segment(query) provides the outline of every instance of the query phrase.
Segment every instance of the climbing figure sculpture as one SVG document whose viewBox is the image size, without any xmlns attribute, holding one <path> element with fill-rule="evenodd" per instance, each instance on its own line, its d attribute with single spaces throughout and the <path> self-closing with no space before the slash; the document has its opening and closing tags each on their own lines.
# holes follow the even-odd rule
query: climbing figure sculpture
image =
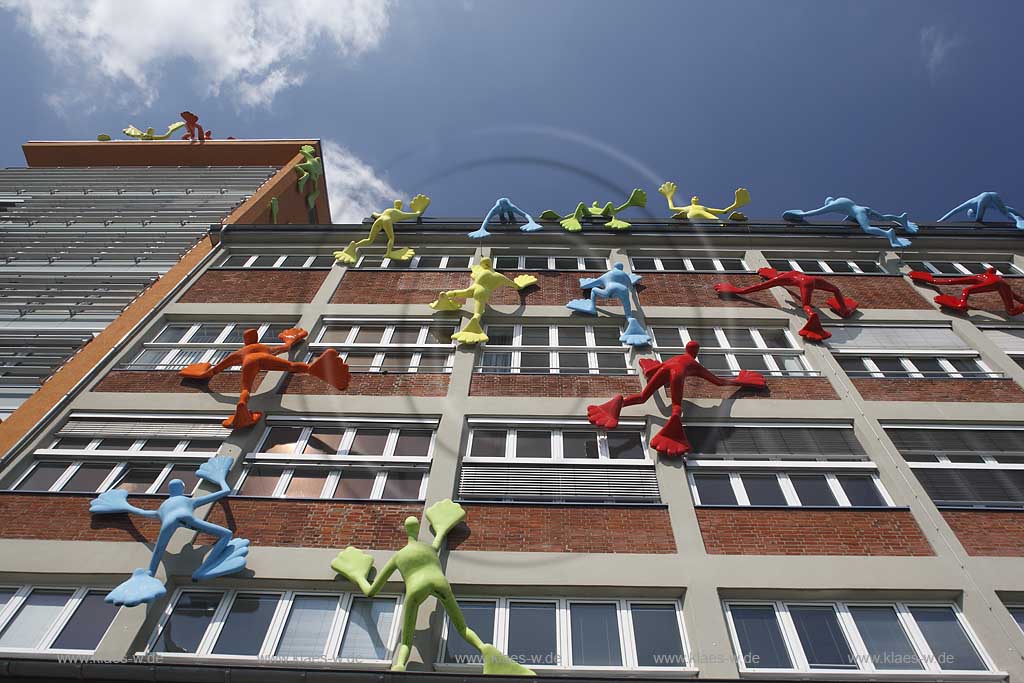
<svg viewBox="0 0 1024 683">
<path fill-rule="evenodd" d="M 583 202 L 579 203 L 574 212 L 564 218 L 552 210 L 545 210 L 539 217 L 544 220 L 558 221 L 565 230 L 571 232 L 578 232 L 582 230 L 582 219 L 589 219 L 593 220 L 602 219 L 608 219 L 604 226 L 610 229 L 623 230 L 629 228 L 631 224 L 618 218 L 618 214 L 631 207 L 646 207 L 647 194 L 641 189 L 634 189 L 625 203 L 616 207 L 611 202 L 607 202 L 602 208 L 596 200 L 588 208 Z"/>
<path fill-rule="evenodd" d="M 367 237 L 361 240 L 352 242 L 342 251 L 333 252 L 335 257 L 340 263 L 353 264 L 357 261 L 358 250 L 375 242 L 382 229 L 387 237 L 386 257 L 393 260 L 404 261 L 411 260 L 415 254 L 415 250 L 408 248 L 395 248 L 394 243 L 395 237 L 393 227 L 394 223 L 401 221 L 420 218 L 430 203 L 430 198 L 420 193 L 410 201 L 411 212 L 404 212 L 402 200 L 394 200 L 394 206 L 379 213 L 374 213 L 370 216 L 375 219 Z"/>
<path fill-rule="evenodd" d="M 757 273 L 767 281 L 744 288 L 740 288 L 728 283 L 719 283 L 714 286 L 715 291 L 721 294 L 743 295 L 776 287 L 797 287 L 800 292 L 801 306 L 808 317 L 807 324 L 798 332 L 801 336 L 813 341 L 822 341 L 832 336 L 822 327 L 818 313 L 812 308 L 812 298 L 815 290 L 820 290 L 834 294 L 826 302 L 830 309 L 843 318 L 851 317 L 857 309 L 858 303 L 854 300 L 843 296 L 839 288 L 824 278 L 796 271 L 790 271 L 782 273 L 773 268 L 760 268 Z"/>
<path fill-rule="evenodd" d="M 304 191 L 306 183 L 311 181 L 311 190 L 306 196 L 307 208 L 313 208 L 320 193 L 319 186 L 319 181 L 324 172 L 321 158 L 315 155 L 315 148 L 309 144 L 300 146 L 300 153 L 305 160 L 295 165 L 294 170 L 298 173 L 297 188 L 301 195 Z"/>
<path fill-rule="evenodd" d="M 571 310 L 595 316 L 597 312 L 596 303 L 597 298 L 609 298 L 618 300 L 623 307 L 627 325 L 626 329 L 620 337 L 620 342 L 633 346 L 641 346 L 648 345 L 652 339 L 634 315 L 630 299 L 635 299 L 639 308 L 635 285 L 641 280 L 641 276 L 624 272 L 624 264 L 616 263 L 613 268 L 597 278 L 580 278 L 580 288 L 591 291 L 589 298 L 571 300 L 565 306 Z"/>
<path fill-rule="evenodd" d="M 588 406 L 588 420 L 596 426 L 608 429 L 617 428 L 622 407 L 646 403 L 660 388 L 669 387 L 671 404 L 671 415 L 666 423 L 651 440 L 650 445 L 657 451 L 673 456 L 683 455 L 692 449 L 682 425 L 682 403 L 686 378 L 692 376 L 699 377 L 718 386 L 732 385 L 749 388 L 764 388 L 766 384 L 765 378 L 759 373 L 747 370 L 740 370 L 736 378 L 730 379 L 717 376 L 703 366 L 697 359 L 700 346 L 697 341 L 689 341 L 686 345 L 684 354 L 662 362 L 642 358 L 639 363 L 647 383 L 641 392 L 625 397 L 618 395 L 604 404 Z"/>
<path fill-rule="evenodd" d="M 1007 315 L 1014 316 L 1024 313 L 1024 297 L 1017 295 L 996 268 L 988 267 L 984 273 L 958 277 L 936 277 L 931 273 L 913 270 L 909 275 L 915 283 L 935 285 L 969 285 L 962 290 L 960 298 L 942 293 L 934 297 L 934 301 L 944 307 L 963 312 L 969 311 L 968 298 L 973 294 L 995 292 L 1001 297 Z"/>
<path fill-rule="evenodd" d="M 968 219 L 983 223 L 986 211 L 990 208 L 1002 213 L 1009 220 L 1015 223 L 1017 228 L 1024 230 L 1024 214 L 1012 207 L 1005 204 L 997 192 L 986 191 L 966 201 L 940 218 L 938 222 L 946 221 L 959 212 L 966 211 Z"/>
<path fill-rule="evenodd" d="M 918 233 L 918 226 L 907 218 L 906 212 L 899 215 L 883 214 L 869 207 L 856 204 L 853 200 L 843 197 L 836 198 L 827 197 L 823 206 L 816 209 L 806 211 L 800 210 L 788 210 L 783 213 L 783 219 L 792 222 L 804 222 L 804 218 L 829 213 L 841 213 L 847 220 L 856 222 L 865 234 L 884 237 L 888 239 L 892 247 L 899 248 L 910 246 L 911 240 L 897 236 L 895 228 L 884 229 L 871 225 L 871 220 L 885 221 L 895 223 L 911 234 Z"/>
<path fill-rule="evenodd" d="M 177 121 L 168 125 L 166 133 L 157 135 L 154 128 L 150 127 L 144 131 L 131 124 L 122 130 L 123 134 L 130 138 L 146 141 L 163 140 L 168 139 L 176 131 L 181 128 L 186 126 L 186 122 Z M 101 134 L 97 136 L 97 141 L 111 141 L 111 136 L 107 134 Z"/>
<path fill-rule="evenodd" d="M 521 290 L 538 282 L 534 275 L 523 274 L 511 279 L 493 269 L 491 259 L 483 256 L 478 265 L 472 266 L 471 273 L 472 284 L 465 289 L 442 292 L 435 301 L 429 304 L 432 309 L 440 311 L 460 310 L 462 301 L 471 298 L 474 302 L 474 310 L 471 319 L 463 328 L 452 335 L 453 340 L 468 344 L 474 344 L 488 341 L 488 336 L 483 332 L 481 321 L 488 302 L 494 290 L 503 287 L 509 287 Z"/>
<path fill-rule="evenodd" d="M 673 200 L 678 186 L 672 182 L 665 182 L 659 188 L 659 193 L 665 196 L 670 210 L 675 212 L 672 218 L 694 221 L 720 221 L 721 214 L 729 214 L 728 219 L 732 221 L 745 221 L 747 216 L 735 210 L 750 203 L 750 194 L 746 188 L 739 188 L 735 190 L 735 198 L 733 204 L 723 209 L 717 209 L 703 206 L 699 204 L 700 200 L 698 196 L 691 197 L 691 204 L 687 206 L 676 206 Z"/>
<path fill-rule="evenodd" d="M 241 392 L 235 414 L 223 421 L 224 428 L 246 428 L 258 422 L 262 416 L 262 412 L 249 412 L 248 403 L 255 379 L 260 371 L 278 371 L 312 375 L 340 390 L 344 390 L 348 386 L 350 375 L 348 367 L 335 349 L 326 349 L 313 363 L 293 362 L 277 356 L 286 353 L 308 336 L 308 332 L 298 327 L 280 332 L 279 337 L 284 345 L 273 347 L 259 342 L 259 330 L 250 328 L 243 332 L 244 347 L 229 354 L 214 366 L 207 363 L 194 363 L 181 370 L 179 374 L 184 378 L 204 381 L 229 368 L 241 366 Z"/>
<path fill-rule="evenodd" d="M 181 139 L 195 141 L 201 143 L 212 138 L 212 131 L 204 130 L 203 126 L 198 123 L 198 116 L 188 111 L 184 111 L 179 114 L 185 122 L 186 132 Z"/>
<path fill-rule="evenodd" d="M 129 513 L 160 521 L 160 530 L 153 548 L 152 558 L 148 569 L 135 569 L 131 577 L 109 592 L 104 601 L 112 604 L 131 606 L 151 602 L 167 593 L 164 584 L 154 576 L 171 538 L 178 528 L 184 528 L 215 536 L 217 541 L 199 567 L 192 574 L 193 581 L 201 581 L 239 572 L 244 569 L 249 548 L 249 540 L 233 537 L 231 530 L 195 517 L 195 509 L 227 496 L 231 490 L 225 480 L 233 462 L 232 456 L 214 456 L 198 467 L 196 474 L 200 479 L 218 485 L 218 491 L 200 497 L 191 497 L 185 494 L 183 480 L 173 479 L 168 486 L 169 495 L 155 511 L 136 507 L 127 501 L 128 491 L 115 489 L 104 492 L 90 503 L 91 514 Z"/>
<path fill-rule="evenodd" d="M 428 597 L 437 597 L 448 616 L 452 631 L 459 633 L 464 640 L 480 652 L 483 660 L 483 674 L 494 674 L 531 676 L 535 673 L 504 655 L 491 644 L 485 644 L 467 624 L 439 560 L 439 551 L 449 531 L 465 518 L 466 513 L 462 506 L 447 499 L 436 503 L 426 510 L 425 515 L 434 534 L 433 542 L 429 544 L 419 541 L 420 523 L 416 517 L 407 517 L 404 522 L 407 535 L 407 544 L 395 553 L 377 573 L 372 583 L 367 579 L 375 561 L 371 556 L 350 545 L 331 562 L 332 569 L 359 587 L 366 597 L 376 596 L 397 569 L 405 585 L 401 642 L 391 668 L 392 671 L 405 671 L 411 650 L 419 608 Z"/>
<path fill-rule="evenodd" d="M 492 234 L 486 229 L 491 220 L 497 215 L 500 224 L 515 224 L 517 215 L 523 217 L 527 222 L 520 227 L 521 232 L 534 232 L 542 229 L 529 214 L 519 208 L 506 197 L 500 197 L 488 212 L 478 230 L 468 233 L 468 237 L 475 239 L 486 238 Z"/>
</svg>

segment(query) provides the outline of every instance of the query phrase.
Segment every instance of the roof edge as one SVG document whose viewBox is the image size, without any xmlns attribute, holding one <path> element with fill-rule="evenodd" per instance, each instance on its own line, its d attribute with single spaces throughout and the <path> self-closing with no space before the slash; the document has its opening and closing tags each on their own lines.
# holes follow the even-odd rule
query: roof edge
<svg viewBox="0 0 1024 683">
<path fill-rule="evenodd" d="M 210 140 L 202 142 L 186 141 L 28 141 L 22 147 L 28 167 L 102 167 L 106 166 L 137 167 L 164 166 L 172 167 L 187 166 L 205 167 L 218 166 L 283 166 L 292 161 L 301 145 L 310 144 L 321 154 L 319 139 L 276 139 L 272 140 Z"/>
</svg>

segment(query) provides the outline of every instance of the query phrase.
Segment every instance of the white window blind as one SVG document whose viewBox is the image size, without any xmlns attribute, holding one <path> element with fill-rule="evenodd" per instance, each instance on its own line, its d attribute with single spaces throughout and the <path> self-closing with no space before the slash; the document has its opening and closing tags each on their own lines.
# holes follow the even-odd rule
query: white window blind
<svg viewBox="0 0 1024 683">
<path fill-rule="evenodd" d="M 862 351 L 927 350 L 970 350 L 969 346 L 950 328 L 934 326 L 854 326 L 828 326 L 832 336 L 826 343 L 831 350 L 841 353 Z"/>
<path fill-rule="evenodd" d="M 1003 351 L 1009 355 L 1024 355 L 1024 328 L 993 328 L 984 330 L 984 334 Z"/>
</svg>

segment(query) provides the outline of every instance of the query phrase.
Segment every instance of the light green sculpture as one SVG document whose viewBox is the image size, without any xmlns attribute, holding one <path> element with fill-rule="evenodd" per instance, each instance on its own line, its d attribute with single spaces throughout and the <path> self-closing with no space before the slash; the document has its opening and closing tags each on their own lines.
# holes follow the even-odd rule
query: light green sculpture
<svg viewBox="0 0 1024 683">
<path fill-rule="evenodd" d="M 469 322 L 460 330 L 451 336 L 453 340 L 468 344 L 473 344 L 488 341 L 488 337 L 483 331 L 481 324 L 482 315 L 494 290 L 503 287 L 510 287 L 521 290 L 538 282 L 536 276 L 524 274 L 511 279 L 493 269 L 491 258 L 483 257 L 478 265 L 472 266 L 471 271 L 472 286 L 461 290 L 453 290 L 440 293 L 437 300 L 428 305 L 433 309 L 440 311 L 458 310 L 465 299 L 470 298 L 474 299 L 474 313 Z"/>
<path fill-rule="evenodd" d="M 720 221 L 720 214 L 731 214 L 727 217 L 732 221 L 745 221 L 747 216 L 735 210 L 750 203 L 750 193 L 745 187 L 736 189 L 734 203 L 723 209 L 710 208 L 699 204 L 699 197 L 694 195 L 691 199 L 691 204 L 687 206 L 676 206 L 673 201 L 674 195 L 677 190 L 677 185 L 672 182 L 664 182 L 659 189 L 659 193 L 666 197 L 670 210 L 675 212 L 672 218 L 699 221 Z"/>
<path fill-rule="evenodd" d="M 156 135 L 153 127 L 150 127 L 143 131 L 137 128 L 131 124 L 122 131 L 126 136 L 141 140 L 162 140 L 167 139 L 177 130 L 185 126 L 185 123 L 180 120 L 168 125 L 166 134 Z"/>
<path fill-rule="evenodd" d="M 307 182 L 312 180 L 312 191 L 306 196 L 307 208 L 313 208 L 320 193 L 319 186 L 319 180 L 323 174 L 323 167 L 321 158 L 314 155 L 315 149 L 312 145 L 304 145 L 299 149 L 305 160 L 293 167 L 298 174 L 297 187 L 299 192 L 303 193 Z"/>
<path fill-rule="evenodd" d="M 368 597 L 376 596 L 396 570 L 401 574 L 405 587 L 401 641 L 391 671 L 405 671 L 409 659 L 419 608 L 428 597 L 433 596 L 438 599 L 448 615 L 451 627 L 482 654 L 483 672 L 489 674 L 532 676 L 534 672 L 504 655 L 491 644 L 485 644 L 473 630 L 468 627 L 440 563 L 438 552 L 450 530 L 465 518 L 466 512 L 462 506 L 447 499 L 436 503 L 426 510 L 425 515 L 434 533 L 432 545 L 419 541 L 420 523 L 416 517 L 409 516 L 404 523 L 408 538 L 406 546 L 394 554 L 379 571 L 371 584 L 367 579 L 373 566 L 373 557 L 349 545 L 330 564 L 334 570 L 356 585 Z"/>
<path fill-rule="evenodd" d="M 380 213 L 374 213 L 370 216 L 375 219 L 368 235 L 365 239 L 351 242 L 345 250 L 334 252 L 335 259 L 346 264 L 352 264 L 356 262 L 359 249 L 374 243 L 382 228 L 385 233 L 387 241 L 386 257 L 395 260 L 406 261 L 412 259 L 415 254 L 415 250 L 408 248 L 395 248 L 393 224 L 400 221 L 420 218 L 430 203 L 430 198 L 420 193 L 410 201 L 411 212 L 402 211 L 403 205 L 402 200 L 395 200 L 393 208 L 387 209 Z"/>
<path fill-rule="evenodd" d="M 604 226 L 610 229 L 623 230 L 629 228 L 631 224 L 618 218 L 619 213 L 631 207 L 646 207 L 647 193 L 640 189 L 634 189 L 625 203 L 617 207 L 608 202 L 602 207 L 595 200 L 589 208 L 581 202 L 572 214 L 564 218 L 552 210 L 547 210 L 540 214 L 540 218 L 544 220 L 557 220 L 566 231 L 577 232 L 582 230 L 581 219 L 588 218 L 594 219 L 603 218 L 609 219 Z"/>
<path fill-rule="evenodd" d="M 270 200 L 269 204 L 270 214 L 272 224 L 278 224 L 279 206 L 279 199 L 275 197 Z"/>
</svg>

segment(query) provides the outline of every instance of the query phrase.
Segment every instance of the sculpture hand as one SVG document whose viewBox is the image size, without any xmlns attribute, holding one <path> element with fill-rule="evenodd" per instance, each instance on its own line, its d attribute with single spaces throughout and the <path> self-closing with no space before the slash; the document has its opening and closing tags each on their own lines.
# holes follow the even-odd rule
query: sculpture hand
<svg viewBox="0 0 1024 683">
<path fill-rule="evenodd" d="M 414 213 L 422 214 L 424 212 L 431 202 L 430 198 L 422 194 L 418 194 L 410 201 L 410 207 Z"/>
<path fill-rule="evenodd" d="M 659 187 L 658 192 L 664 196 L 671 201 L 672 197 L 673 197 L 677 190 L 677 185 L 673 182 L 669 181 L 664 183 Z"/>
<path fill-rule="evenodd" d="M 750 194 L 748 189 L 744 188 L 738 188 L 735 192 L 735 200 L 734 207 L 737 208 L 747 205 L 750 201 Z"/>
<path fill-rule="evenodd" d="M 228 487 L 226 483 L 226 477 L 234 462 L 234 457 L 226 455 L 214 456 L 205 462 L 198 468 L 196 473 L 199 478 L 217 485 L 223 489 Z"/>
<path fill-rule="evenodd" d="M 331 563 L 332 569 L 356 585 L 366 582 L 368 574 L 373 565 L 373 557 L 349 545 L 345 550 L 341 551 Z"/>
<path fill-rule="evenodd" d="M 933 283 L 935 279 L 933 274 L 928 272 L 920 271 L 911 271 L 909 274 L 910 278 L 915 282 Z"/>
<path fill-rule="evenodd" d="M 293 345 L 308 337 L 309 332 L 301 328 L 289 328 L 279 333 L 278 338 L 287 344 Z"/>
<path fill-rule="evenodd" d="M 740 370 L 733 383 L 740 386 L 752 388 L 762 388 L 766 387 L 766 380 L 760 373 L 748 370 Z"/>
<path fill-rule="evenodd" d="M 513 281 L 518 289 L 523 289 L 538 282 L 538 278 L 532 275 L 524 274 L 515 277 Z"/>
<path fill-rule="evenodd" d="M 717 293 L 724 294 L 734 294 L 740 292 L 741 288 L 738 287 L 729 283 L 719 283 L 714 285 L 714 289 Z"/>
<path fill-rule="evenodd" d="M 123 513 L 132 511 L 135 508 L 127 502 L 128 493 L 126 490 L 112 489 L 101 494 L 90 502 L 90 513 L 97 514 Z"/>
</svg>

